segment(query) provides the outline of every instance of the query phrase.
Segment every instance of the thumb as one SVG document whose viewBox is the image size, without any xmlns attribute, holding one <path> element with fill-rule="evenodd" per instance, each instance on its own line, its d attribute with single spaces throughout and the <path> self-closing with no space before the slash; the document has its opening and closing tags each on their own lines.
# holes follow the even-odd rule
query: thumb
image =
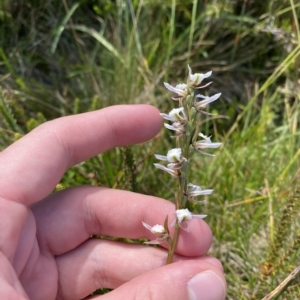
<svg viewBox="0 0 300 300">
<path fill-rule="evenodd" d="M 158 268 L 137 277 L 121 286 L 108 294 L 101 296 L 101 300 L 109 300 L 124 299 L 124 295 L 126 295 L 126 299 L 131 300 L 135 299 L 152 300 L 224 300 L 226 296 L 226 284 L 223 273 L 219 268 L 212 264 L 204 261 L 194 260 L 190 260 L 188 261 L 182 261 L 178 262 Z M 97 297 L 92 299 L 97 299 Z"/>
</svg>

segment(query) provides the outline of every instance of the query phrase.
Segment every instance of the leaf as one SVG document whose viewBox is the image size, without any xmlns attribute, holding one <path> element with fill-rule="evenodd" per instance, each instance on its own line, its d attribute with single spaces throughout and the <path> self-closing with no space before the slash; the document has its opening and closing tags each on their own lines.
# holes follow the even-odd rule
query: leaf
<svg viewBox="0 0 300 300">
<path fill-rule="evenodd" d="M 80 3 L 79 4 L 78 2 L 73 5 L 64 18 L 62 22 L 58 28 L 52 44 L 51 47 L 51 52 L 52 54 L 56 52 L 55 51 L 57 47 L 58 43 L 63 31 L 64 31 L 66 25 L 69 21 L 69 20 L 77 8 L 79 7 Z"/>
<path fill-rule="evenodd" d="M 85 32 L 86 33 L 90 35 L 94 38 L 99 42 L 116 57 L 117 57 L 122 64 L 126 63 L 124 61 L 124 60 L 121 55 L 115 47 L 106 39 L 99 33 L 95 30 L 87 27 L 83 25 L 74 25 L 73 28 L 79 31 Z"/>
<path fill-rule="evenodd" d="M 168 215 L 167 215 L 164 222 L 164 226 L 166 233 L 167 231 L 168 237 L 170 235 L 168 225 Z"/>
</svg>

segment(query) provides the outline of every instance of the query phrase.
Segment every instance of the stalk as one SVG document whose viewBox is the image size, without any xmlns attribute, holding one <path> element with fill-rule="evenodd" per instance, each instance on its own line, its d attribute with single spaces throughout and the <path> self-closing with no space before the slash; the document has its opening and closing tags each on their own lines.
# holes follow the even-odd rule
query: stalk
<svg viewBox="0 0 300 300">
<path fill-rule="evenodd" d="M 172 241 L 171 246 L 168 251 L 167 261 L 166 264 L 171 264 L 173 260 L 174 255 L 176 246 L 177 244 L 179 233 L 180 226 L 179 225 L 178 220 L 176 220 L 175 228 L 173 237 Z"/>
<path fill-rule="evenodd" d="M 184 194 L 186 194 L 188 179 L 189 168 L 190 156 L 190 149 L 191 137 L 194 131 L 194 135 L 197 134 L 197 130 L 199 131 L 197 119 L 197 115 L 193 120 L 192 114 L 191 105 L 194 101 L 194 93 L 191 93 L 184 105 L 181 101 L 180 100 L 180 104 L 185 106 L 185 113 L 187 117 L 187 122 L 186 131 L 182 139 L 176 138 L 176 146 L 179 147 L 181 146 L 181 149 L 183 149 L 183 155 L 187 161 L 183 165 L 181 174 L 178 179 L 179 185 L 179 189 L 176 195 L 176 199 L 175 206 L 176 210 L 182 209 L 183 207 Z M 166 265 L 172 263 L 178 239 L 180 228 L 180 226 L 176 218 L 175 228 L 173 237 L 170 248 L 169 247 L 167 259 Z M 195 127 L 195 123 L 197 124 L 196 129 Z M 180 141 L 182 142 L 180 146 Z"/>
</svg>

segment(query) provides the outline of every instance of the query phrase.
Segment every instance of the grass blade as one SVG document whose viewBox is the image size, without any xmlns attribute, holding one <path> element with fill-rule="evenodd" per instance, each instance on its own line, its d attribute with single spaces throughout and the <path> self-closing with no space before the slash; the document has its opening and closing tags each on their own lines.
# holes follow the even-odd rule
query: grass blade
<svg viewBox="0 0 300 300">
<path fill-rule="evenodd" d="M 95 30 L 87 27 L 83 25 L 74 25 L 74 29 L 80 31 L 84 32 L 88 34 L 94 38 L 100 43 L 108 50 L 117 58 L 118 58 L 121 63 L 124 64 L 124 60 L 121 55 L 115 47 L 100 34 Z"/>
<path fill-rule="evenodd" d="M 79 7 L 80 3 L 79 4 L 78 2 L 74 4 L 64 18 L 61 24 L 58 28 L 52 44 L 51 47 L 51 52 L 52 54 L 55 53 L 58 43 L 63 32 L 66 26 L 66 25 L 77 8 Z"/>
</svg>

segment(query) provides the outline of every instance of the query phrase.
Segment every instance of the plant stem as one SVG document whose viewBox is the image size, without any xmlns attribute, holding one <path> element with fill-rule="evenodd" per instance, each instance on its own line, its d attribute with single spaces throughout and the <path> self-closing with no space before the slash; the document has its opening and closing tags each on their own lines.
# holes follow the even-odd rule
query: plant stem
<svg viewBox="0 0 300 300">
<path fill-rule="evenodd" d="M 179 224 L 177 219 L 176 221 L 175 228 L 173 237 L 171 246 L 170 247 L 168 251 L 168 255 L 166 264 L 168 264 L 172 263 L 175 250 L 175 246 L 176 247 L 179 234 L 179 228 L 180 230 Z"/>
<path fill-rule="evenodd" d="M 176 195 L 176 210 L 182 209 L 184 201 L 184 195 L 186 192 L 187 187 L 189 166 L 190 154 L 190 147 L 191 137 L 194 131 L 193 140 L 197 138 L 198 133 L 199 129 L 199 117 L 192 118 L 191 109 L 191 105 L 194 101 L 194 94 L 191 95 L 193 96 L 189 96 L 189 100 L 184 103 L 180 102 L 180 106 L 185 108 L 185 114 L 188 118 L 186 132 L 182 141 L 178 137 L 176 140 L 176 146 L 181 148 L 184 156 L 186 160 L 182 169 L 182 173 L 178 179 L 179 185 L 179 189 Z M 175 228 L 173 237 L 172 242 L 168 251 L 168 255 L 166 264 L 172 263 L 174 254 L 178 239 L 180 226 L 179 225 L 177 218 L 176 219 Z"/>
<path fill-rule="evenodd" d="M 176 210 L 180 209 L 182 208 L 183 200 L 183 195 L 186 189 L 187 183 L 188 166 L 189 152 L 189 144 L 187 141 L 185 144 L 184 152 L 185 156 L 187 159 L 183 174 L 180 176 L 178 181 L 179 183 L 179 190 L 177 194 L 176 195 Z M 174 254 L 178 239 L 180 226 L 179 225 L 177 218 L 176 219 L 175 228 L 173 237 L 171 245 L 168 252 L 168 255 L 166 264 L 168 264 L 172 263 Z"/>
</svg>

